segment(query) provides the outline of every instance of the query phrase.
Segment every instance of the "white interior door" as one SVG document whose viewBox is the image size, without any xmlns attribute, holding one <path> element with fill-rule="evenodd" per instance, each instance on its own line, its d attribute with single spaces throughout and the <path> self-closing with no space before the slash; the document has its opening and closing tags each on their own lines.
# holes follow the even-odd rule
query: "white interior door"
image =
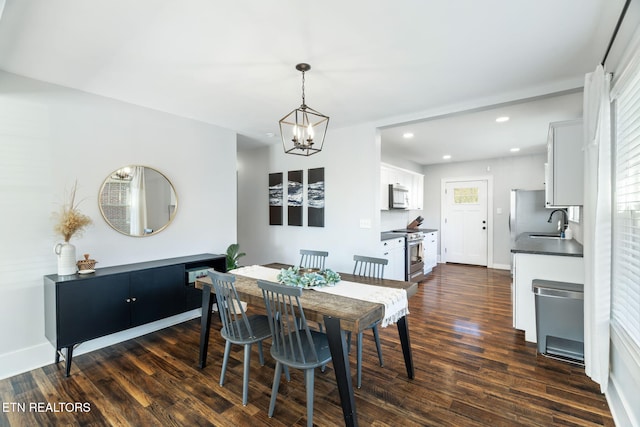
<svg viewBox="0 0 640 427">
<path fill-rule="evenodd" d="M 487 266 L 488 240 L 488 220 L 487 181 L 483 180 L 476 181 L 466 181 L 446 182 L 445 189 L 444 217 L 443 221 L 444 227 L 442 253 L 445 262 L 452 262 Z"/>
</svg>

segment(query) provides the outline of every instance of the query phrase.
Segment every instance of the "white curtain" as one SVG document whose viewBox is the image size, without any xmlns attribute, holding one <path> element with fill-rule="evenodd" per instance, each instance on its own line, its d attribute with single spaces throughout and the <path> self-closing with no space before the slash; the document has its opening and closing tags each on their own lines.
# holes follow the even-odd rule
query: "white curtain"
<svg viewBox="0 0 640 427">
<path fill-rule="evenodd" d="M 612 206 L 611 179 L 611 132 L 610 99 L 610 76 L 600 64 L 594 72 L 585 75 L 583 114 L 584 112 L 584 153 L 585 157 L 583 223 L 585 276 L 584 295 L 585 372 L 596 382 L 600 384 L 603 394 L 607 388 L 609 372 L 609 359 L 611 288 L 611 210 Z"/>
<path fill-rule="evenodd" d="M 130 216 L 130 231 L 132 235 L 140 236 L 144 235 L 147 224 L 147 215 L 146 196 L 144 166 L 133 166 L 132 177 L 130 188 L 131 195 Z"/>
</svg>

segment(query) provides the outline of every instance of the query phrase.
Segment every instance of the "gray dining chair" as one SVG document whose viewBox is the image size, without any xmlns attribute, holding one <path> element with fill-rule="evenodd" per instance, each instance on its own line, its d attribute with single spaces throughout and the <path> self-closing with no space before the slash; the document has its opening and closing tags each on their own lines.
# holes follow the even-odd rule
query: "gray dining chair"
<svg viewBox="0 0 640 427">
<path fill-rule="evenodd" d="M 353 275 L 381 279 L 384 277 L 384 268 L 389 263 L 387 259 L 356 255 L 352 258 L 355 260 Z M 357 334 L 357 388 L 361 388 L 362 366 L 362 351 L 363 331 Z M 381 321 L 377 321 L 365 328 L 364 330 L 371 329 L 373 333 L 377 350 L 380 366 L 384 365 L 378 329 L 378 325 Z M 351 332 L 347 332 L 348 348 L 350 352 L 351 340 Z"/>
<path fill-rule="evenodd" d="M 325 262 L 329 252 L 325 251 L 311 250 L 301 249 L 300 252 L 301 257 L 299 265 L 300 268 L 315 268 L 321 270 L 325 270 Z M 320 332 L 324 331 L 322 323 L 318 323 L 317 327 Z"/>
<path fill-rule="evenodd" d="M 222 324 L 221 335 L 226 341 L 219 385 L 224 386 L 225 375 L 232 344 L 244 345 L 243 399 L 243 405 L 246 406 L 248 398 L 248 392 L 251 345 L 257 342 L 258 346 L 260 365 L 264 366 L 264 359 L 262 345 L 262 341 L 272 335 L 267 316 L 263 315 L 247 315 L 244 310 L 235 288 L 235 276 L 210 270 L 208 274 L 212 281 L 216 297 L 216 301 Z"/>
<path fill-rule="evenodd" d="M 261 280 L 258 280 L 258 286 L 262 291 L 272 336 L 271 354 L 276 362 L 272 391 L 268 415 L 271 419 L 274 412 L 283 367 L 289 367 L 304 370 L 307 404 L 307 426 L 313 426 L 313 407 L 315 368 L 324 366 L 331 361 L 331 356 L 327 337 L 325 333 L 309 329 L 300 299 L 302 288 L 288 286 Z"/>
<path fill-rule="evenodd" d="M 321 270 L 325 270 L 325 262 L 329 252 L 325 251 L 309 250 L 301 249 L 300 252 L 301 257 L 299 265 L 302 268 L 316 268 Z"/>
</svg>

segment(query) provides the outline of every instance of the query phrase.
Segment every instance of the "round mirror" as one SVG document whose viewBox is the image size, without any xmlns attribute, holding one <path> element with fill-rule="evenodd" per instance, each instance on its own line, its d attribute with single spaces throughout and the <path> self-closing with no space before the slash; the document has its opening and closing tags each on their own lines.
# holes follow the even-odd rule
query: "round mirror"
<svg viewBox="0 0 640 427">
<path fill-rule="evenodd" d="M 100 191 L 99 202 L 101 213 L 108 224 L 117 231 L 123 234 L 136 237 L 153 235 L 166 228 L 175 216 L 177 208 L 177 199 L 175 191 L 171 183 L 163 174 L 152 168 L 138 165 L 134 165 L 121 168 L 111 173 L 105 180 Z"/>
</svg>

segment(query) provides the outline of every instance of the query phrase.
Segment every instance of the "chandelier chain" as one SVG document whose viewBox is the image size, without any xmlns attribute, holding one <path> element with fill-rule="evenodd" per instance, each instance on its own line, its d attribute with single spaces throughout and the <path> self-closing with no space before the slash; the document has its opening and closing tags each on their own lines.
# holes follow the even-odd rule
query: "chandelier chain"
<svg viewBox="0 0 640 427">
<path fill-rule="evenodd" d="M 305 73 L 306 72 L 302 71 L 302 105 L 305 106 L 306 106 L 305 99 Z"/>
</svg>

